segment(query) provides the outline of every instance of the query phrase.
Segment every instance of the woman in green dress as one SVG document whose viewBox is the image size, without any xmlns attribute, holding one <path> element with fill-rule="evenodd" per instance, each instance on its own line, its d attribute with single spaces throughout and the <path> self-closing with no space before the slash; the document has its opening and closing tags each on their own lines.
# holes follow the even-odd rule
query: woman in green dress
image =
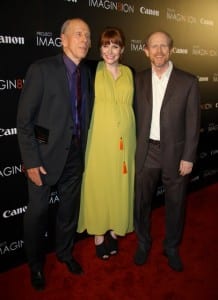
<svg viewBox="0 0 218 300">
<path fill-rule="evenodd" d="M 78 228 L 78 233 L 87 230 L 87 234 L 94 235 L 94 241 L 96 248 L 96 253 L 99 258 L 106 259 L 118 252 L 118 243 L 117 236 L 124 236 L 125 234 L 133 231 L 133 209 L 134 187 L 134 160 L 136 143 L 135 130 L 135 121 L 133 109 L 133 100 L 134 88 L 132 70 L 119 62 L 124 50 L 125 42 L 124 35 L 120 29 L 112 27 L 104 30 L 101 35 L 99 44 L 102 59 L 97 65 L 94 88 L 95 94 L 95 99 L 92 118 L 88 138 L 85 162 L 85 169 L 83 179 L 81 195 L 81 204 Z"/>
</svg>

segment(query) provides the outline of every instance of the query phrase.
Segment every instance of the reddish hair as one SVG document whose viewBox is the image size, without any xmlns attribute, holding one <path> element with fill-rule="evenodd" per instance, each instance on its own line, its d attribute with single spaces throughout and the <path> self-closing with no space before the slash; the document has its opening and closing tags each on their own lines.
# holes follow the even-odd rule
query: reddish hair
<svg viewBox="0 0 218 300">
<path fill-rule="evenodd" d="M 119 28 L 113 27 L 107 27 L 101 34 L 99 41 L 99 47 L 104 46 L 102 45 L 107 45 L 111 43 L 113 43 L 120 46 L 122 49 L 125 45 L 125 37 L 123 33 Z"/>
</svg>

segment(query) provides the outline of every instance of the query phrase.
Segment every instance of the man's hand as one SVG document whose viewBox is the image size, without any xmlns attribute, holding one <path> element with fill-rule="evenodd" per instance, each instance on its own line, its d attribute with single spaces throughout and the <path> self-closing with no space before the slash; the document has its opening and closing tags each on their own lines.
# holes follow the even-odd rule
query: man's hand
<svg viewBox="0 0 218 300">
<path fill-rule="evenodd" d="M 38 186 L 42 186 L 43 184 L 42 180 L 41 179 L 41 174 L 42 174 L 46 175 L 47 173 L 45 169 L 41 166 L 40 167 L 32 168 L 27 169 L 26 172 L 27 170 L 27 175 L 32 182 L 36 185 Z"/>
<path fill-rule="evenodd" d="M 191 162 L 186 161 L 182 160 L 181 159 L 180 165 L 179 172 L 181 176 L 184 176 L 191 173 L 193 167 L 193 163 Z"/>
</svg>

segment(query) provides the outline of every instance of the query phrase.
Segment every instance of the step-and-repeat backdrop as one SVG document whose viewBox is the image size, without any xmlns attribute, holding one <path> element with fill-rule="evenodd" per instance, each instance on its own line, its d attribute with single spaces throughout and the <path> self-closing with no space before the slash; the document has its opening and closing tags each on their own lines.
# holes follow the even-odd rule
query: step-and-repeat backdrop
<svg viewBox="0 0 218 300">
<path fill-rule="evenodd" d="M 26 180 L 21 168 L 21 161 L 17 141 L 16 118 L 17 106 L 28 66 L 37 59 L 58 53 L 61 49 L 59 33 L 62 24 L 67 18 L 80 17 L 86 20 L 90 26 L 92 34 L 92 46 L 89 53 L 88 58 L 93 59 L 100 59 L 97 43 L 100 32 L 105 26 L 112 25 L 120 27 L 126 35 L 126 45 L 123 62 L 139 71 L 150 65 L 142 50 L 145 36 L 151 31 L 162 29 L 169 32 L 173 36 L 175 46 L 172 58 L 175 65 L 198 76 L 200 86 L 202 115 L 200 140 L 195 168 L 191 178 L 190 189 L 197 189 L 214 182 L 218 180 L 218 0 L 201 1 L 195 0 L 190 1 L 156 0 L 52 0 L 34 0 L 30 1 L 20 0 L 18 1 L 2 1 L 0 5 L 0 149 L 0 200 L 0 272 L 9 269 L 25 261 L 22 222 L 27 206 L 27 197 Z M 50 196 L 50 222 L 47 232 L 48 250 L 52 250 L 53 230 L 56 209 L 59 199 L 55 187 Z M 162 196 L 164 192 L 160 184 L 157 193 L 157 198 Z"/>
</svg>

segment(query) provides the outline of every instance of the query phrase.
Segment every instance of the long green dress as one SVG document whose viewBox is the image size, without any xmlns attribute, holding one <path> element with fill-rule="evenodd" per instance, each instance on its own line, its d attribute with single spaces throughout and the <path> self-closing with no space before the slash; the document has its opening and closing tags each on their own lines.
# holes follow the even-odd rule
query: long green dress
<svg viewBox="0 0 218 300">
<path fill-rule="evenodd" d="M 127 66 L 119 65 L 120 72 L 120 76 L 115 80 L 106 68 L 105 63 L 102 61 L 98 63 L 95 82 L 95 100 L 90 128 L 88 137 L 85 161 L 85 168 L 82 185 L 80 214 L 78 225 L 78 232 L 82 232 L 86 229 L 89 234 L 100 235 L 104 234 L 109 230 L 114 230 L 116 234 L 122 236 L 129 232 L 133 231 L 133 208 L 134 186 L 134 160 L 136 143 L 135 130 L 135 120 L 132 106 L 133 102 L 133 83 L 132 72 Z"/>
</svg>

